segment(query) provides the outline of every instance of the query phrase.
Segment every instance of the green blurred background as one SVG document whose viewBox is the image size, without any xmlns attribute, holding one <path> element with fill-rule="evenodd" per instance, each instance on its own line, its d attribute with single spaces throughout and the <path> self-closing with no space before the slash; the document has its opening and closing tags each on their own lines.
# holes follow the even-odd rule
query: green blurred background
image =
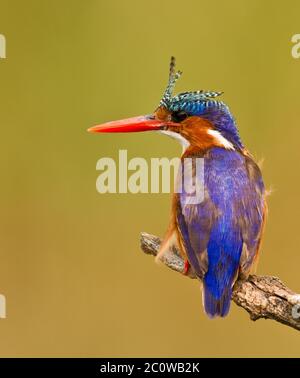
<svg viewBox="0 0 300 378">
<path fill-rule="evenodd" d="M 0 0 L 0 31 L 7 39 L 7 59 L 0 59 L 1 180 L 0 255 L 0 292 L 7 298 L 7 319 L 0 321 L 0 356 L 300 356 L 300 336 L 296 331 L 271 321 L 251 322 L 246 312 L 233 305 L 229 317 L 223 320 L 207 320 L 202 310 L 200 290 L 197 283 L 157 265 L 139 250 L 139 231 L 163 235 L 167 227 L 171 198 L 168 194 L 136 195 L 129 194 L 101 195 L 96 192 L 96 161 L 103 156 L 117 157 L 119 149 L 128 149 L 129 157 L 172 157 L 180 155 L 181 149 L 175 141 L 154 134 L 122 135 L 90 135 L 85 130 L 96 123 L 150 112 L 157 106 L 167 81 L 169 58 L 173 54 L 184 74 L 177 87 L 177 91 L 197 89 L 224 90 L 223 100 L 229 104 L 237 120 L 243 140 L 259 161 L 263 157 L 265 184 L 274 191 L 269 200 L 269 216 L 258 273 L 278 276 L 299 293 L 300 238 L 299 225 L 299 140 L 300 134 L 299 115 L 300 61 L 291 57 L 291 36 L 299 32 L 300 1 L 286 1 L 278 5 L 271 1 L 211 1 L 71 0 Z"/>
</svg>

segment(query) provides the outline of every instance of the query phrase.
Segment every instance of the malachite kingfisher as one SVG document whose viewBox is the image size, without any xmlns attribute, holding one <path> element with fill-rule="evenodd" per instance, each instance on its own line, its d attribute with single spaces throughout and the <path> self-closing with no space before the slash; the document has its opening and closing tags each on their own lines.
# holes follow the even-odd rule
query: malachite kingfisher
<svg viewBox="0 0 300 378">
<path fill-rule="evenodd" d="M 186 270 L 193 269 L 203 288 L 203 303 L 206 314 L 211 318 L 218 316 L 223 317 L 227 315 L 229 310 L 233 286 L 236 280 L 247 278 L 257 259 L 267 212 L 266 193 L 260 169 L 241 141 L 235 120 L 226 104 L 215 99 L 223 92 L 203 91 L 186 92 L 173 96 L 174 85 L 183 72 L 175 72 L 175 58 L 171 57 L 168 85 L 158 107 L 153 114 L 110 122 L 92 127 L 89 132 L 117 132 L 158 131 L 173 137 L 183 145 L 182 161 L 186 158 L 204 158 L 204 173 L 203 177 L 204 195 L 202 202 L 190 204 L 187 198 L 188 194 L 184 191 L 173 194 L 171 217 L 170 223 L 159 253 L 159 257 L 173 245 L 176 245 L 186 263 Z M 189 180 L 198 180 L 191 174 Z"/>
</svg>

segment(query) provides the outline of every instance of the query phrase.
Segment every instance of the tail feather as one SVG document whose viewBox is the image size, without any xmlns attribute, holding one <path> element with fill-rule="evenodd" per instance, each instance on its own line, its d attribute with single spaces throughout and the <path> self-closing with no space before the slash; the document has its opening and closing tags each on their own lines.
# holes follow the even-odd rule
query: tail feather
<svg viewBox="0 0 300 378">
<path fill-rule="evenodd" d="M 231 286 L 224 289 L 220 297 L 217 298 L 206 285 L 204 281 L 203 292 L 203 301 L 204 309 L 207 315 L 211 318 L 218 317 L 216 316 L 225 317 L 228 313 L 230 308 L 230 304 L 231 300 L 232 290 Z"/>
<path fill-rule="evenodd" d="M 217 316 L 224 317 L 228 314 L 230 306 L 233 285 L 238 275 L 241 253 L 242 251 L 243 241 L 239 232 L 233 229 L 224 235 L 224 224 L 220 223 L 212 230 L 210 239 L 207 250 L 208 252 L 208 269 L 204 277 L 203 294 L 204 309 L 208 316 L 212 318 Z"/>
</svg>

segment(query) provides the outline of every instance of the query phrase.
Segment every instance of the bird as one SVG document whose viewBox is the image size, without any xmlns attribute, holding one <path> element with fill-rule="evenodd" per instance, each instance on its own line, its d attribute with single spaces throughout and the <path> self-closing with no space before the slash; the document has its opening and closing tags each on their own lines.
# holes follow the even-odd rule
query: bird
<svg viewBox="0 0 300 378">
<path fill-rule="evenodd" d="M 178 140 L 184 148 L 180 159 L 183 164 L 186 159 L 192 161 L 189 172 L 184 170 L 182 164 L 177 177 L 190 184 L 193 182 L 203 186 L 202 197 L 200 201 L 189 201 L 190 195 L 185 189 L 173 193 L 170 221 L 158 255 L 158 259 L 175 245 L 185 262 L 185 273 L 193 272 L 198 279 L 202 290 L 202 299 L 204 310 L 209 318 L 225 317 L 229 312 L 233 288 L 236 281 L 246 279 L 256 267 L 267 214 L 266 192 L 260 168 L 242 142 L 235 119 L 230 110 L 228 105 L 218 99 L 224 92 L 203 90 L 183 92 L 173 96 L 175 84 L 183 72 L 175 70 L 175 58 L 171 57 L 168 84 L 156 110 L 152 113 L 147 115 L 109 122 L 91 127 L 87 130 L 94 133 L 109 132 L 130 132 L 153 131 L 168 135 Z M 202 159 L 204 171 L 200 175 L 195 166 L 196 159 Z"/>
</svg>

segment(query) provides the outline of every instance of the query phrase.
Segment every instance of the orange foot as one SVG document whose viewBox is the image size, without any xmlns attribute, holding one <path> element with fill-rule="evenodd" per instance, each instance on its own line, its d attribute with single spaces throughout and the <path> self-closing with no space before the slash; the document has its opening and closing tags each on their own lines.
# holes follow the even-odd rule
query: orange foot
<svg viewBox="0 0 300 378">
<path fill-rule="evenodd" d="M 190 265 L 188 261 L 189 260 L 185 260 L 184 264 L 184 268 L 183 273 L 185 275 L 187 275 L 190 267 Z"/>
</svg>

